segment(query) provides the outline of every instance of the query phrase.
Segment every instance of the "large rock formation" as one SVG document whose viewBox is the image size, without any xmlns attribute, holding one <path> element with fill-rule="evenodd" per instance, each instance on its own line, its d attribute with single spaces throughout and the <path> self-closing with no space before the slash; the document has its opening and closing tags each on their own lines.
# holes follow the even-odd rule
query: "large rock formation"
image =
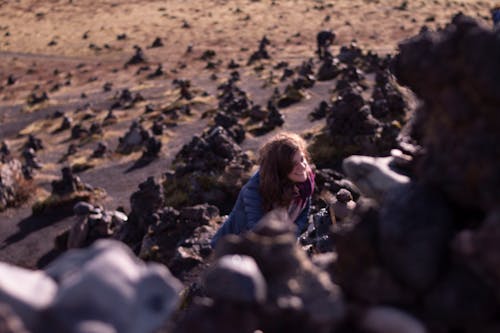
<svg viewBox="0 0 500 333">
<path fill-rule="evenodd" d="M 411 88 L 424 103 L 415 116 L 415 136 L 427 152 L 418 167 L 418 176 L 425 182 L 442 188 L 457 203 L 479 209 L 488 209 L 500 205 L 500 149 L 497 144 L 500 140 L 500 115 L 498 111 L 500 103 L 500 65 L 498 61 L 500 54 L 498 32 L 482 26 L 471 18 L 458 14 L 442 32 L 424 32 L 400 46 L 401 51 L 394 61 L 394 72 L 399 82 Z"/>
<path fill-rule="evenodd" d="M 394 60 L 393 67 L 398 81 L 414 90 L 421 102 L 402 141 L 413 158 L 401 153 L 382 159 L 364 157 L 364 162 L 355 157 L 344 160 L 344 169 L 364 195 L 374 198 L 376 202 L 358 201 L 356 216 L 345 224 L 336 226 L 333 231 L 338 259 L 331 267 L 332 275 L 347 294 L 350 303 L 401 306 L 422 320 L 429 332 L 493 332 L 499 329 L 498 309 L 500 305 L 500 281 L 498 272 L 500 235 L 498 230 L 500 199 L 500 153 L 495 142 L 500 142 L 500 117 L 497 111 L 500 104 L 500 64 L 500 41 L 497 31 L 492 31 L 470 18 L 459 14 L 443 30 L 436 32 L 425 31 L 400 45 L 400 52 Z M 394 173 L 409 171 L 405 176 Z M 407 143 L 418 143 L 414 147 Z"/>
</svg>

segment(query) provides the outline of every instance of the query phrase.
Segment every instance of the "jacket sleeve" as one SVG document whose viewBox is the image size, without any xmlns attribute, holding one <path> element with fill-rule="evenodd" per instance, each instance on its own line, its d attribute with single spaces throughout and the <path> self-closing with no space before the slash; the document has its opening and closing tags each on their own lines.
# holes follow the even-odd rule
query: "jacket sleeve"
<svg viewBox="0 0 500 333">
<path fill-rule="evenodd" d="M 264 215 L 262 205 L 262 199 L 259 190 L 258 186 L 249 186 L 244 189 L 243 196 L 244 210 L 246 217 L 246 230 L 251 230 Z"/>
</svg>

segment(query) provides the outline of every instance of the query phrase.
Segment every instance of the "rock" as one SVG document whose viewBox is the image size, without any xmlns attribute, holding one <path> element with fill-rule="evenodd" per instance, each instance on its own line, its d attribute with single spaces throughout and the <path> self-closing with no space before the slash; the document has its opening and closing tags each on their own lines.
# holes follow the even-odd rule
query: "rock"
<svg viewBox="0 0 500 333">
<path fill-rule="evenodd" d="M 333 31 L 329 30 L 323 30 L 319 32 L 316 34 L 317 49 L 316 53 L 318 54 L 319 59 L 327 59 L 331 58 L 331 55 L 329 51 L 329 48 L 333 43 L 335 39 L 336 35 Z"/>
<path fill-rule="evenodd" d="M 135 163 L 133 167 L 137 168 L 138 167 L 142 167 L 150 163 L 154 160 L 158 158 L 161 151 L 162 143 L 161 141 L 157 139 L 153 136 L 152 136 L 147 139 L 147 140 L 141 156 Z"/>
<path fill-rule="evenodd" d="M 423 323 L 410 314 L 396 308 L 381 306 L 377 306 L 368 309 L 363 316 L 361 320 L 360 327 L 364 330 L 375 333 L 426 333 L 427 330 Z"/>
<path fill-rule="evenodd" d="M 375 80 L 376 84 L 372 93 L 372 102 L 370 103 L 373 116 L 379 120 L 388 121 L 396 120 L 402 123 L 404 123 L 408 108 L 408 106 L 400 90 L 395 83 L 395 81 L 391 74 L 387 71 L 379 71 L 376 73 Z"/>
<path fill-rule="evenodd" d="M 498 249 L 500 242 L 500 212 L 497 210 L 489 213 L 485 220 L 482 222 L 480 227 L 474 230 L 468 229 L 463 230 L 455 236 L 452 244 L 455 253 L 465 265 L 475 272 L 483 281 L 487 281 L 495 287 L 497 297 L 500 301 L 500 292 L 498 292 L 500 284 L 500 250 Z"/>
<path fill-rule="evenodd" d="M 198 215 L 202 212 L 201 207 L 189 207 L 183 208 L 183 214 L 169 206 L 154 213 L 154 221 L 149 227 L 147 232 L 142 240 L 139 254 L 141 258 L 162 263 L 168 266 L 172 273 L 177 277 L 182 280 L 192 281 L 193 275 L 192 271 L 199 271 L 200 267 L 204 267 L 209 259 L 208 257 L 212 252 L 210 244 L 211 238 L 215 232 L 216 222 L 220 219 L 218 215 L 214 216 L 207 222 L 202 221 L 194 216 L 188 217 L 190 214 Z M 211 207 L 216 210 L 212 214 L 218 212 L 215 207 Z"/>
<path fill-rule="evenodd" d="M 66 130 L 71 128 L 72 123 L 72 119 L 70 117 L 66 116 L 64 116 L 61 122 L 61 123 L 60 127 L 56 130 L 58 132 Z"/>
<path fill-rule="evenodd" d="M 34 169 L 40 169 L 42 168 L 42 164 L 38 161 L 36 154 L 33 148 L 28 148 L 23 150 L 22 155 L 25 161 L 25 165 L 29 168 Z"/>
<path fill-rule="evenodd" d="M 338 75 L 339 75 L 340 71 L 338 67 L 338 60 L 335 58 L 328 57 L 323 60 L 323 61 L 316 75 L 316 79 L 319 81 L 326 81 L 335 79 Z"/>
<path fill-rule="evenodd" d="M 463 266 L 458 264 L 452 264 L 451 266 L 440 280 L 425 296 L 423 300 L 424 315 L 429 323 L 439 323 L 442 327 L 450 329 L 457 328 L 467 328 L 471 331 L 486 331 L 485 327 L 492 322 L 497 322 L 496 310 L 498 309 L 499 303 L 496 297 L 494 289 L 470 270 Z M 457 300 L 467 300 L 465 303 Z"/>
<path fill-rule="evenodd" d="M 150 177 L 139 185 L 139 190 L 133 193 L 130 198 L 131 211 L 128 217 L 128 221 L 121 228 L 117 233 L 117 237 L 128 244 L 135 245 L 139 245 L 148 229 L 159 218 L 154 214 L 164 206 L 165 201 L 163 189 L 162 185 L 157 182 L 153 177 Z"/>
<path fill-rule="evenodd" d="M 365 196 L 369 197 L 381 202 L 388 191 L 392 189 L 397 188 L 409 183 L 410 179 L 406 176 L 393 171 L 390 167 L 390 163 L 393 161 L 392 157 L 377 158 L 366 156 L 361 156 L 353 155 L 343 161 L 342 166 L 348 177 L 360 190 Z"/>
<path fill-rule="evenodd" d="M 303 234 L 299 238 L 301 245 L 305 246 L 310 245 L 314 248 L 310 251 L 316 254 L 317 253 L 321 253 L 332 252 L 334 249 L 333 241 L 331 236 L 330 229 L 335 222 L 335 216 L 332 217 L 327 209 L 321 208 L 318 212 L 313 215 L 313 223 L 309 225 L 307 231 Z"/>
<path fill-rule="evenodd" d="M 12 310 L 7 304 L 0 304 L 0 332 L 7 333 L 28 333 L 24 325 L 19 317 Z"/>
<path fill-rule="evenodd" d="M 39 321 L 43 320 L 42 311 L 49 307 L 57 293 L 57 285 L 48 275 L 41 271 L 33 271 L 1 262 L 0 265 L 0 303 L 8 304 L 12 310 L 21 320 L 26 328 L 30 331 L 34 330 L 38 326 Z"/>
<path fill-rule="evenodd" d="M 125 214 L 118 211 L 106 211 L 99 207 L 95 207 L 85 202 L 79 202 L 74 207 L 75 216 L 73 225 L 68 232 L 67 249 L 78 248 L 88 246 L 98 239 L 112 237 L 115 233 L 115 231 L 122 227 L 124 222 L 126 222 L 128 218 Z"/>
<path fill-rule="evenodd" d="M 23 147 L 24 149 L 28 149 L 30 148 L 34 150 L 35 151 L 42 150 L 44 147 L 42 142 L 41 139 L 38 138 L 31 134 L 29 134 L 27 142 L 25 143 Z"/>
<path fill-rule="evenodd" d="M 157 264 L 146 264 L 137 259 L 131 251 L 120 242 L 109 240 L 99 240 L 92 247 L 82 250 L 74 250 L 57 259 L 46 268 L 46 273 L 58 282 L 58 290 L 52 302 L 46 312 L 52 320 L 54 326 L 65 332 L 78 332 L 82 325 L 94 322 L 110 325 L 116 332 L 132 333 L 152 332 L 165 322 L 175 307 L 181 287 L 180 283 L 172 277 L 166 268 Z"/>
<path fill-rule="evenodd" d="M 270 45 L 270 41 L 268 40 L 266 36 L 264 36 L 261 41 L 260 41 L 258 50 L 253 53 L 252 54 L 249 59 L 247 63 L 247 65 L 251 65 L 255 62 L 259 60 L 265 59 L 269 59 L 271 58 L 266 48 L 267 45 Z"/>
<path fill-rule="evenodd" d="M 103 121 L 103 126 L 105 126 L 113 124 L 117 122 L 118 121 L 118 117 L 114 114 L 112 110 L 109 110 L 107 115 L 106 116 Z"/>
<path fill-rule="evenodd" d="M 462 205 L 486 211 L 499 206 L 500 190 L 500 160 L 495 149 L 485 147 L 496 147 L 496 143 L 500 141 L 500 116 L 497 111 L 500 100 L 500 88 L 498 84 L 500 65 L 496 60 L 500 55 L 498 34 L 473 19 L 462 14 L 457 14 L 446 28 L 436 32 L 426 31 L 399 45 L 399 53 L 392 62 L 394 73 L 399 83 L 412 89 L 423 103 L 416 112 L 413 126 L 420 135 L 417 139 L 427 153 L 418 161 L 416 177 L 423 182 L 442 188 L 450 199 Z"/>
<path fill-rule="evenodd" d="M 236 116 L 234 117 L 241 118 L 247 116 L 253 106 L 253 102 L 252 102 L 244 91 L 235 84 L 239 77 L 232 75 L 230 79 L 226 82 L 218 86 L 217 90 L 221 92 L 218 95 L 218 106 L 220 110 L 231 116 Z"/>
<path fill-rule="evenodd" d="M 4 163 L 0 161 L 0 211 L 2 211 L 8 207 L 14 205 L 23 195 L 21 192 L 24 179 L 23 173 L 22 166 L 19 160 L 15 159 L 11 159 L 10 161 Z"/>
<path fill-rule="evenodd" d="M 337 259 L 329 271 L 335 282 L 339 284 L 344 292 L 357 302 L 365 304 L 412 304 L 416 301 L 415 293 L 399 283 L 382 265 L 379 253 L 378 230 L 380 224 L 378 206 L 374 201 L 369 199 L 359 199 L 353 217 L 343 223 L 335 225 L 331 231 L 337 254 Z"/>
<path fill-rule="evenodd" d="M 142 148 L 148 140 L 150 136 L 149 132 L 145 129 L 142 126 L 138 121 L 132 122 L 128 131 L 123 137 L 119 138 L 119 143 L 116 151 L 122 154 L 128 154 L 134 151 L 136 151 Z"/>
<path fill-rule="evenodd" d="M 221 257 L 204 276 L 204 283 L 207 296 L 220 300 L 226 300 L 236 303 L 262 303 L 266 300 L 267 289 L 266 282 L 255 261 L 252 257 L 241 255 L 227 255 Z"/>
<path fill-rule="evenodd" d="M 356 206 L 356 204 L 353 199 L 352 194 L 346 189 L 340 189 L 336 194 L 334 200 L 329 203 L 329 207 L 333 213 L 334 217 L 335 215 L 335 220 L 340 222 L 344 220 L 350 216 L 354 210 Z"/>
<path fill-rule="evenodd" d="M 71 132 L 71 139 L 79 139 L 87 136 L 89 133 L 88 129 L 84 128 L 85 127 L 81 124 L 75 124 L 72 129 Z"/>
<path fill-rule="evenodd" d="M 102 135 L 103 133 L 102 125 L 101 124 L 97 122 L 93 122 L 90 127 L 89 129 L 89 133 L 92 135 Z"/>
<path fill-rule="evenodd" d="M 327 112 L 329 108 L 328 103 L 325 101 L 321 101 L 318 107 L 313 110 L 313 111 L 309 113 L 309 117 L 312 121 L 321 119 L 326 117 Z"/>
<path fill-rule="evenodd" d="M 66 247 L 68 249 L 79 248 L 84 246 L 87 240 L 89 232 L 90 227 L 89 226 L 89 222 L 86 216 L 78 216 L 75 220 L 75 222 L 69 231 L 68 236 Z"/>
<path fill-rule="evenodd" d="M 352 64 L 354 63 L 356 59 L 362 58 L 362 50 L 357 46 L 358 45 L 354 42 L 347 47 L 348 46 L 343 46 L 340 48 L 340 52 L 338 56 L 339 61 L 346 64 Z"/>
<path fill-rule="evenodd" d="M 62 175 L 62 179 L 52 181 L 51 186 L 52 184 L 52 193 L 61 196 L 63 196 L 74 192 L 86 190 L 90 187 L 83 183 L 78 176 L 74 176 L 70 167 L 65 167 L 61 169 Z"/>
<path fill-rule="evenodd" d="M 183 208 L 180 212 L 179 218 L 189 225 L 194 227 L 202 225 L 207 224 L 213 219 L 219 216 L 219 209 L 215 206 L 211 205 L 204 203 L 206 204 L 201 204 L 193 206 Z"/>
<path fill-rule="evenodd" d="M 91 158 L 102 158 L 108 151 L 108 147 L 105 142 L 98 142 L 98 144 L 91 156 Z"/>
<path fill-rule="evenodd" d="M 151 43 L 151 48 L 163 47 L 164 45 L 162 39 L 160 37 L 156 37 L 152 44 Z"/>
<path fill-rule="evenodd" d="M 0 153 L 2 156 L 2 158 L 6 156 L 10 155 L 10 150 L 6 142 L 4 141 L 2 141 L 0 147 Z"/>
<path fill-rule="evenodd" d="M 217 258 L 230 254 L 248 255 L 254 258 L 266 281 L 268 293 L 265 304 L 261 308 L 261 330 L 266 331 L 293 330 L 292 327 L 300 327 L 300 331 L 320 331 L 333 324 L 343 317 L 344 309 L 339 290 L 336 285 L 332 283 L 326 275 L 315 266 L 311 264 L 305 253 L 297 247 L 294 232 L 290 228 L 286 229 L 286 223 L 276 220 L 280 215 L 273 214 L 261 220 L 254 231 L 241 236 L 226 237 L 218 244 L 215 254 Z M 272 315 L 272 319 L 266 320 L 265 314 Z M 314 295 L 323 295 L 320 298 Z M 291 312 L 295 316 L 290 316 Z"/>
<path fill-rule="evenodd" d="M 287 85 L 283 94 L 278 98 L 277 102 L 277 106 L 281 108 L 284 108 L 300 101 L 305 98 L 305 93 L 299 89 L 294 87 L 293 85 Z"/>
<path fill-rule="evenodd" d="M 125 63 L 125 67 L 126 67 L 130 65 L 134 65 L 143 63 L 147 62 L 147 61 L 144 54 L 142 50 L 139 46 L 135 45 L 134 46 L 135 52 L 133 56 Z"/>
<path fill-rule="evenodd" d="M 74 214 L 77 215 L 86 215 L 90 213 L 94 210 L 94 206 L 84 201 L 79 201 L 73 208 Z"/>
<path fill-rule="evenodd" d="M 452 235 L 453 227 L 452 213 L 445 200 L 439 193 L 423 186 L 411 183 L 395 189 L 388 193 L 380 211 L 379 236 L 379 243 L 382 260 L 392 274 L 406 285 L 417 291 L 424 291 L 433 286 L 446 262 L 448 245 Z"/>
<path fill-rule="evenodd" d="M 190 100 L 194 97 L 193 96 L 190 90 L 191 85 L 191 81 L 187 80 L 174 79 L 172 83 L 175 86 L 180 89 L 179 93 L 181 99 Z"/>
<path fill-rule="evenodd" d="M 39 104 L 48 100 L 50 98 L 49 97 L 45 91 L 43 91 L 38 94 L 35 92 L 33 92 L 28 96 L 27 101 L 28 106 L 33 106 L 37 104 Z"/>
</svg>

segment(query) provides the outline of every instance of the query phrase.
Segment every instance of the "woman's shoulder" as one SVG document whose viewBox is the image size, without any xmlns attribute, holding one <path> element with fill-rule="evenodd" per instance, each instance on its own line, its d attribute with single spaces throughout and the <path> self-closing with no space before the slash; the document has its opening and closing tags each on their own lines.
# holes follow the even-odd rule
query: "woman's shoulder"
<svg viewBox="0 0 500 333">
<path fill-rule="evenodd" d="M 256 194 L 260 195 L 259 182 L 259 173 L 258 171 L 253 175 L 251 177 L 244 186 L 242 190 L 244 193 L 244 195 L 251 195 Z"/>
<path fill-rule="evenodd" d="M 259 187 L 259 184 L 260 174 L 258 170 L 255 174 L 253 174 L 246 184 L 247 187 Z"/>
</svg>

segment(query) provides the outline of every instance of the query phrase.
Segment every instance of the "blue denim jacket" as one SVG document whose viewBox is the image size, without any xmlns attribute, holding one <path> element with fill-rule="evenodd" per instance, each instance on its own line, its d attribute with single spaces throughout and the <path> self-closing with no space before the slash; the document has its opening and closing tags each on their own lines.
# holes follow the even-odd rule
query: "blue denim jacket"
<svg viewBox="0 0 500 333">
<path fill-rule="evenodd" d="M 261 218 L 265 215 L 262 206 L 262 199 L 259 190 L 259 172 L 256 172 L 241 189 L 236 202 L 231 212 L 226 220 L 214 236 L 211 243 L 212 247 L 214 247 L 219 238 L 228 234 L 239 234 L 254 228 Z M 294 222 L 297 226 L 297 237 L 306 229 L 310 207 L 311 198 L 309 196 L 305 207 L 301 213 Z"/>
</svg>

